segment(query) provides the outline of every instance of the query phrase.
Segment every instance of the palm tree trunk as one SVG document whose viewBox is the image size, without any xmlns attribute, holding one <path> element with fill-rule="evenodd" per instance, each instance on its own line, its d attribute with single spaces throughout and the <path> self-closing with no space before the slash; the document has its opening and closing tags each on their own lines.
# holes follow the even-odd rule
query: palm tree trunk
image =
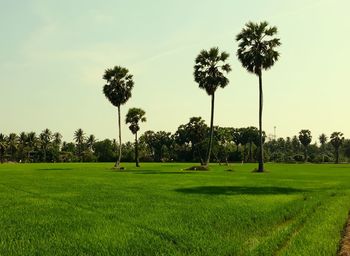
<svg viewBox="0 0 350 256">
<path fill-rule="evenodd" d="M 121 160 L 122 147 L 121 136 L 121 119 L 120 108 L 120 104 L 118 107 L 118 120 L 119 136 L 119 153 L 116 164 L 115 163 L 115 167 L 119 168 Z"/>
<path fill-rule="evenodd" d="M 213 132 L 214 113 L 214 107 L 215 97 L 215 93 L 212 94 L 211 105 L 211 114 L 210 131 L 210 136 L 208 150 L 207 155 L 207 159 L 205 165 L 206 166 L 208 166 L 210 161 L 211 152 L 212 148 L 213 134 L 214 130 Z"/>
<path fill-rule="evenodd" d="M 260 142 L 259 159 L 258 172 L 263 172 L 264 170 L 263 148 L 262 126 L 262 122 L 263 104 L 263 97 L 262 78 L 262 73 L 260 70 L 259 75 L 259 138 Z"/>
<path fill-rule="evenodd" d="M 307 160 L 307 148 L 305 145 L 304 154 L 304 161 L 306 164 Z"/>
<path fill-rule="evenodd" d="M 139 163 L 138 150 L 138 144 L 137 131 L 135 134 L 135 159 L 136 167 L 140 167 Z"/>
</svg>

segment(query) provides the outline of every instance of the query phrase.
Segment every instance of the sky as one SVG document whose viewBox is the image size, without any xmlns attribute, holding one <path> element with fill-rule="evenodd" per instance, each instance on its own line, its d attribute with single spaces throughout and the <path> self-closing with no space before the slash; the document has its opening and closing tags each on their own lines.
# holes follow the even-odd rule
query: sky
<svg viewBox="0 0 350 256">
<path fill-rule="evenodd" d="M 349 105 L 350 86 L 349 82 L 350 38 L 350 0 L 267 0 L 263 1 L 225 0 L 148 0 L 107 0 L 103 1 L 81 0 L 21 0 L 16 1 L 0 0 L 0 74 L 1 110 L 0 133 L 31 131 L 39 133 L 46 128 L 60 132 L 66 141 L 71 141 L 75 130 L 82 128 L 87 135 L 94 134 L 98 139 L 117 138 L 117 111 L 102 94 L 104 82 L 102 78 L 105 69 L 118 65 L 128 68 L 135 81 L 132 97 L 122 108 L 122 117 L 130 107 L 140 107 L 146 111 L 147 122 L 141 124 L 141 133 L 147 130 L 175 132 L 179 125 L 187 123 L 192 116 L 202 116 L 208 124 L 210 120 L 210 97 L 194 83 L 193 72 L 194 60 L 201 50 L 216 47 L 229 53 L 232 71 L 228 76 L 230 83 L 225 89 L 219 88 L 216 94 L 215 117 L 214 124 L 227 127 L 258 126 L 258 78 L 244 69 L 236 58 L 237 44 L 235 37 L 248 21 L 258 22 L 265 21 L 278 28 L 278 36 L 283 44 L 277 49 L 281 54 L 280 60 L 269 70 L 263 73 L 264 101 L 264 130 L 271 135 L 276 125 L 276 136 L 281 137 L 297 135 L 301 129 L 310 129 L 315 141 L 322 132 L 328 135 L 335 131 L 342 131 L 346 137 L 350 138 Z M 132 140 L 133 136 L 123 122 L 123 140 Z"/>
</svg>

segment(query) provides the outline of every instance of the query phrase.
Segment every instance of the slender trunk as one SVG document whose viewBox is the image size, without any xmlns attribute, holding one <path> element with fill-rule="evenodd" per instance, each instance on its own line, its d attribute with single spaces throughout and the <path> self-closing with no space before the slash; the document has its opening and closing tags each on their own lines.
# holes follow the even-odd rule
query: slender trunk
<svg viewBox="0 0 350 256">
<path fill-rule="evenodd" d="M 44 147 L 44 162 L 46 162 L 46 149 Z"/>
<path fill-rule="evenodd" d="M 137 131 L 135 134 L 135 159 L 136 167 L 140 167 L 139 163 L 138 150 L 138 144 Z"/>
<path fill-rule="evenodd" d="M 115 162 L 115 167 L 119 168 L 120 167 L 121 157 L 122 150 L 121 133 L 121 118 L 120 109 L 120 105 L 116 108 L 118 108 L 118 120 L 119 136 L 119 154 L 117 160 L 116 164 Z"/>
<path fill-rule="evenodd" d="M 210 137 L 209 142 L 207 155 L 207 159 L 205 165 L 208 166 L 210 161 L 211 152 L 212 148 L 213 134 L 214 130 L 213 132 L 214 113 L 214 107 L 215 97 L 215 93 L 212 94 L 211 105 L 211 114 L 210 131 Z"/>
<path fill-rule="evenodd" d="M 304 153 L 304 161 L 306 164 L 307 160 L 307 146 L 305 146 Z"/>
<path fill-rule="evenodd" d="M 259 76 L 259 137 L 260 141 L 259 152 L 259 159 L 258 172 L 263 172 L 264 170 L 263 148 L 262 126 L 262 122 L 263 104 L 263 97 L 262 78 L 262 73 L 260 69 Z"/>
</svg>

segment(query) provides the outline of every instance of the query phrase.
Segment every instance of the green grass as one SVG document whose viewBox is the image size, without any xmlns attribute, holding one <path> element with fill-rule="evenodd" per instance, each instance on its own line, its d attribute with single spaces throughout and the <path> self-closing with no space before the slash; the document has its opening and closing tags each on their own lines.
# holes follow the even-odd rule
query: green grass
<svg viewBox="0 0 350 256">
<path fill-rule="evenodd" d="M 126 164 L 126 170 L 121 172 L 111 170 L 112 164 L 2 164 L 0 168 L 0 255 L 260 255 L 336 255 L 342 230 L 350 208 L 350 165 L 287 165 L 271 164 L 266 166 L 269 172 L 262 174 L 250 172 L 257 166 L 235 164 L 228 167 L 213 165 L 210 172 L 185 172 L 180 170 L 192 164 L 142 164 L 142 168 L 136 169 L 133 164 Z"/>
</svg>

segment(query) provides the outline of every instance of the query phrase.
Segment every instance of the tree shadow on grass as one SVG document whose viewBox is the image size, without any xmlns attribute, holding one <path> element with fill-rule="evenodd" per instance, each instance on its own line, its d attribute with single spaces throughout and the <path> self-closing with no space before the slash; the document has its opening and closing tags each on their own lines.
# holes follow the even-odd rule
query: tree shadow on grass
<svg viewBox="0 0 350 256">
<path fill-rule="evenodd" d="M 182 188 L 176 189 L 175 191 L 188 194 L 196 194 L 219 195 L 269 195 L 288 194 L 292 194 L 306 192 L 306 190 L 296 189 L 288 187 L 254 187 L 232 186 L 198 186 L 200 187 Z"/>
<path fill-rule="evenodd" d="M 38 171 L 52 171 L 67 170 L 73 170 L 73 168 L 41 168 L 39 169 L 35 169 Z"/>
</svg>

